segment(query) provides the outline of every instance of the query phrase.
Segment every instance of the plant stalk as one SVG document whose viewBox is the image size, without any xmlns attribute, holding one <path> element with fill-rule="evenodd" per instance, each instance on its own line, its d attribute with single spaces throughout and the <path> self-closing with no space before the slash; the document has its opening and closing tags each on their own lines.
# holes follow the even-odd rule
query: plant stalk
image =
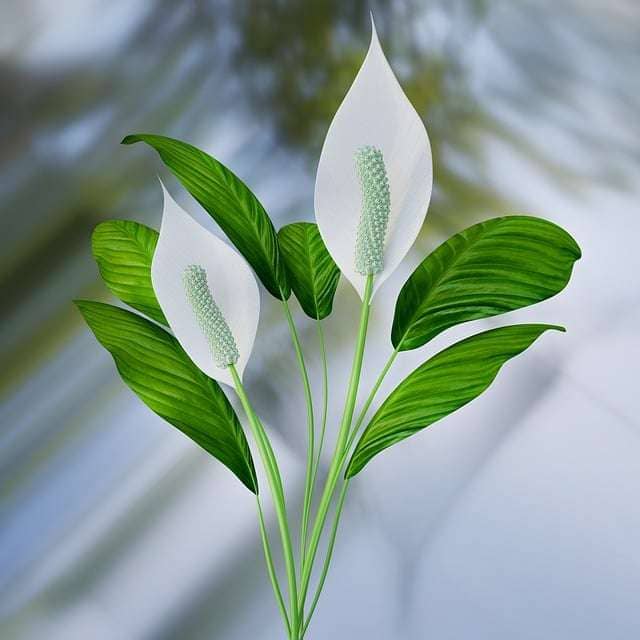
<svg viewBox="0 0 640 640">
<path fill-rule="evenodd" d="M 312 491 L 311 500 L 313 497 L 313 490 L 315 486 L 325 439 L 328 410 L 328 370 L 326 349 L 323 329 L 321 320 L 316 320 L 318 336 L 321 354 L 323 378 L 322 391 L 322 406 L 321 428 L 319 444 L 317 450 L 315 463 L 312 478 Z"/>
<path fill-rule="evenodd" d="M 301 617 L 304 617 L 304 604 L 309 585 L 313 565 L 335 487 L 339 477 L 344 457 L 344 452 L 349 430 L 353 417 L 361 373 L 370 309 L 370 303 L 373 286 L 373 275 L 368 275 L 362 303 L 358 334 L 344 409 L 335 450 L 319 505 L 310 540 L 308 551 L 303 564 L 301 575 L 301 585 L 299 595 L 299 608 Z"/>
<path fill-rule="evenodd" d="M 234 365 L 229 366 L 237 393 L 242 404 L 256 442 L 265 470 L 272 495 L 280 532 L 288 584 L 290 611 L 290 629 L 289 633 L 292 640 L 298 640 L 300 631 L 300 619 L 298 607 L 298 602 L 295 561 L 288 522 L 284 493 L 280 474 L 273 450 L 263 426 L 251 405 L 236 369 Z"/>
<path fill-rule="evenodd" d="M 349 437 L 345 452 L 346 453 L 352 446 L 359 429 L 362 424 L 371 405 L 381 385 L 399 352 L 396 348 L 390 356 L 384 366 L 374 384 L 362 408 Z"/>
<path fill-rule="evenodd" d="M 268 535 L 263 512 L 259 496 L 256 493 L 256 498 L 259 521 L 259 525 L 268 575 L 271 582 L 275 597 L 278 604 L 283 621 L 287 629 L 287 633 L 291 635 L 291 626 L 275 569 L 271 547 L 269 542 Z"/>
<path fill-rule="evenodd" d="M 296 327 L 287 300 L 282 299 L 282 304 L 289 328 L 303 385 L 304 391 L 307 415 L 308 444 L 304 494 L 301 514 L 300 535 L 300 566 L 302 566 L 306 548 L 306 541 L 313 485 L 313 477 L 315 442 L 315 434 L 313 404 L 312 394 L 303 353 Z"/>
<path fill-rule="evenodd" d="M 306 618 L 303 622 L 301 638 L 303 638 L 308 627 L 320 597 L 328 571 L 332 557 L 340 518 L 344 504 L 349 483 L 349 480 L 345 480 L 342 486 L 339 496 L 329 541 L 325 560 L 313 600 L 308 614 Z"/>
</svg>

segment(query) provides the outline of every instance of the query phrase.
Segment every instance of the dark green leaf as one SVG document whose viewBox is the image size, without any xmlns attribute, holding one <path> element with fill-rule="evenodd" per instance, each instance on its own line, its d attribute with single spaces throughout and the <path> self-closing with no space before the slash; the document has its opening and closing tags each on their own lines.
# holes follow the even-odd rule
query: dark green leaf
<svg viewBox="0 0 640 640">
<path fill-rule="evenodd" d="M 146 143 L 156 150 L 163 161 L 191 194 L 214 219 L 251 266 L 268 291 L 278 299 L 288 299 L 290 291 L 285 269 L 279 251 L 276 232 L 266 211 L 251 190 L 234 174 L 217 160 L 193 146 L 181 141 L 162 136 L 147 134 L 128 135 L 123 139 L 122 144 L 131 144 L 141 141 Z"/>
<path fill-rule="evenodd" d="M 525 350 L 544 332 L 550 329 L 564 331 L 563 327 L 540 324 L 524 324 L 497 328 L 467 338 L 438 353 L 415 370 L 399 384 L 379 408 L 360 438 L 346 471 L 346 477 L 353 477 L 379 452 L 452 413 L 478 396 L 490 385 L 505 362 Z"/>
<path fill-rule="evenodd" d="M 257 493 L 257 481 L 249 447 L 235 412 L 218 384 L 203 373 L 192 363 L 175 338 L 163 329 L 142 317 L 124 309 L 97 302 L 80 300 L 75 303 L 98 340 L 112 355 L 122 379 L 140 398 L 147 406 L 198 444 L 230 469 L 252 492 Z"/>
<path fill-rule="evenodd" d="M 304 222 L 300 222 L 287 225 L 279 230 L 278 239 L 288 274 L 290 284 L 302 308 L 307 315 L 315 319 L 322 319 L 331 314 L 334 297 L 340 276 L 340 272 L 325 246 L 316 224 Z"/>
<path fill-rule="evenodd" d="M 151 279 L 151 264 L 158 238 L 158 232 L 138 222 L 119 220 L 109 220 L 98 225 L 92 234 L 92 250 L 103 280 L 112 293 L 122 301 L 160 323 L 168 325 L 153 290 Z"/>
<path fill-rule="evenodd" d="M 555 224 L 539 218 L 524 216 L 510 216 L 492 219 L 475 225 L 453 236 L 441 245 L 420 264 L 404 285 L 397 300 L 392 330 L 392 343 L 399 351 L 416 349 L 446 329 L 463 322 L 492 316 L 539 302 L 559 293 L 568 284 L 574 262 L 581 257 L 580 249 L 571 236 Z"/>
</svg>

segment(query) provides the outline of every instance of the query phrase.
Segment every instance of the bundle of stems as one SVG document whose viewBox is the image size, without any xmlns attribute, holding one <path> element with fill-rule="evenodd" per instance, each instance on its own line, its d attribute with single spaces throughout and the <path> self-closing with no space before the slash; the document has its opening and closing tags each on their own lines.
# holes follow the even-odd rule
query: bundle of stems
<svg viewBox="0 0 640 640">
<path fill-rule="evenodd" d="M 367 276 L 350 376 L 333 454 L 316 509 L 313 509 L 314 495 L 320 487 L 319 471 L 327 426 L 328 398 L 328 367 L 322 321 L 316 320 L 318 340 L 322 363 L 322 406 L 319 436 L 317 440 L 312 392 L 302 347 L 287 300 L 282 302 L 292 339 L 304 392 L 307 414 L 308 443 L 304 490 L 299 527 L 299 550 L 296 558 L 292 532 L 294 528 L 289 518 L 282 478 L 269 438 L 247 395 L 246 391 L 234 367 L 230 367 L 236 389 L 244 410 L 260 456 L 268 482 L 275 510 L 286 573 L 288 600 L 286 605 L 274 560 L 273 545 L 267 530 L 260 496 L 256 495 L 260 530 L 268 573 L 277 603 L 290 640 L 301 640 L 305 635 L 319 600 L 330 565 L 340 520 L 350 481 L 343 477 L 344 468 L 367 411 L 397 352 L 393 352 L 370 392 L 357 418 L 355 412 L 361 376 L 370 311 L 374 274 Z M 333 518 L 328 534 L 324 557 L 313 595 L 309 599 L 311 582 L 319 555 L 319 547 L 327 526 L 332 504 L 334 504 Z"/>
</svg>

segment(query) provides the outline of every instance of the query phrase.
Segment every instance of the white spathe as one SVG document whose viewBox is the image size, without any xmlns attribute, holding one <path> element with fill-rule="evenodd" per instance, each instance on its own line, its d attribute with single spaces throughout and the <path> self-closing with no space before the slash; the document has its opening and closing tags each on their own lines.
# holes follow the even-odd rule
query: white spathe
<svg viewBox="0 0 640 640">
<path fill-rule="evenodd" d="M 260 305 L 259 291 L 254 275 L 243 258 L 218 237 L 203 227 L 181 208 L 162 185 L 164 196 L 163 216 L 160 233 L 151 268 L 152 285 L 159 303 L 175 336 L 195 364 L 210 377 L 232 386 L 233 382 L 230 370 L 216 366 L 212 356 L 209 343 L 198 322 L 194 311 L 187 298 L 183 281 L 183 271 L 190 265 L 197 264 L 205 269 L 212 294 L 234 337 L 239 353 L 239 359 L 235 366 L 241 378 L 252 350 L 258 324 Z"/>
<path fill-rule="evenodd" d="M 320 233 L 330 253 L 344 275 L 363 298 L 366 278 L 356 271 L 355 258 L 356 234 L 361 213 L 362 195 L 355 164 L 356 150 L 368 145 L 376 147 L 382 151 L 390 186 L 391 208 L 384 252 L 384 269 L 374 279 L 374 293 L 401 262 L 416 239 L 425 218 L 432 190 L 432 156 L 428 136 L 423 122 L 405 95 L 383 53 L 372 19 L 372 34 L 368 53 L 353 83 L 336 113 L 328 131 L 320 157 L 315 184 L 315 211 Z"/>
</svg>

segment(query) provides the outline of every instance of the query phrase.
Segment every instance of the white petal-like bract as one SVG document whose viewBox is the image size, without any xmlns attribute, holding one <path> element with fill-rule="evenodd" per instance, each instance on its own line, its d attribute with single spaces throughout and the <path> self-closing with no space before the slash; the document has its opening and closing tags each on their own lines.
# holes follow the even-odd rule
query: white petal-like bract
<svg viewBox="0 0 640 640">
<path fill-rule="evenodd" d="M 432 190 L 432 160 L 430 144 L 424 124 L 402 90 L 382 51 L 372 19 L 372 34 L 370 46 L 363 64 L 330 125 L 323 147 L 317 172 L 315 191 L 315 213 L 320 232 L 329 251 L 342 272 L 363 297 L 366 277 L 356 270 L 355 247 L 363 200 L 362 188 L 356 169 L 356 154 L 365 147 L 372 147 L 381 151 L 388 178 L 390 194 L 390 210 L 384 248 L 384 267 L 374 278 L 374 292 L 401 262 L 414 242 L 424 221 Z"/>
<path fill-rule="evenodd" d="M 245 261 L 236 251 L 197 222 L 174 201 L 163 185 L 164 203 L 161 229 L 151 268 L 152 284 L 159 303 L 175 336 L 195 364 L 210 377 L 233 386 L 233 381 L 230 371 L 215 364 L 210 345 L 187 294 L 184 279 L 185 270 L 194 265 L 206 270 L 206 279 L 214 300 L 229 328 L 237 345 L 238 357 L 236 368 L 241 378 L 253 346 L 258 324 L 260 303 L 258 287 L 254 275 Z"/>
</svg>

